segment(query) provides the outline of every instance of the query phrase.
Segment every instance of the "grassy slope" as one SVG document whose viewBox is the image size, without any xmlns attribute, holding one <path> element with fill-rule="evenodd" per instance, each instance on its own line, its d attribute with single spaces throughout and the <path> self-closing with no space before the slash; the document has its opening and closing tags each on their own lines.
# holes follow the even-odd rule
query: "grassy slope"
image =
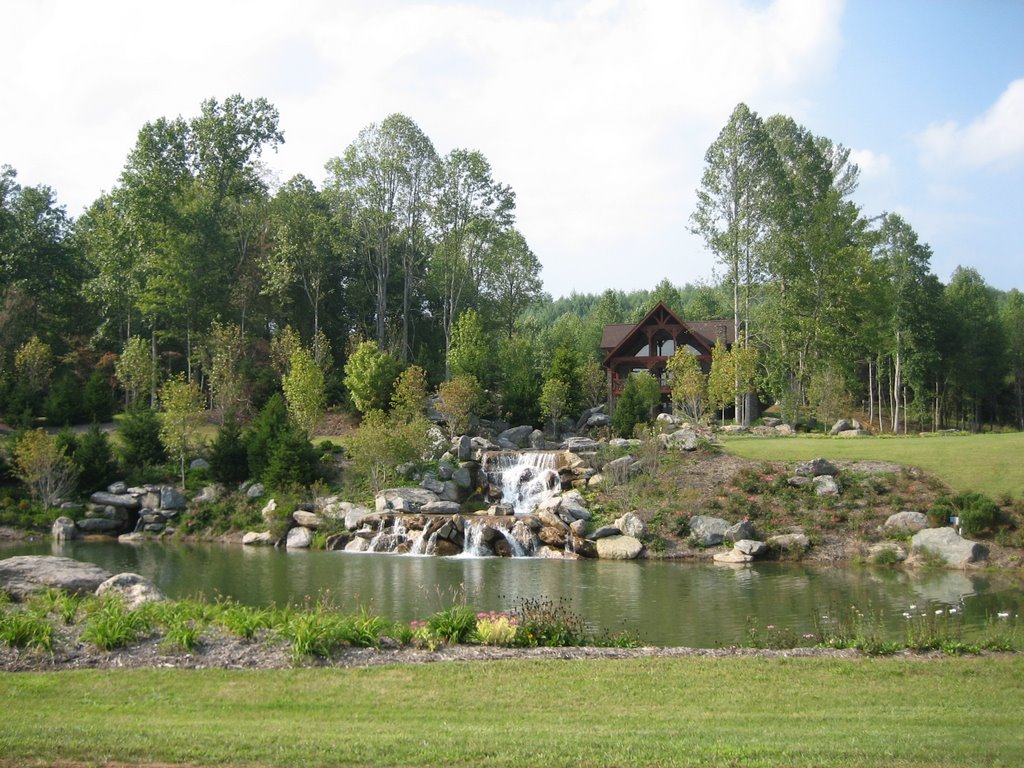
<svg viewBox="0 0 1024 768">
<path fill-rule="evenodd" d="M 932 660 L 874 659 L 857 660 L 758 658 L 452 663 L 347 670 L 223 671 L 125 670 L 6 674 L 0 678 L 0 698 L 9 703 L 0 724 L 0 765 L 47 764 L 60 761 L 139 763 L 152 761 L 210 765 L 364 765 L 531 766 L 539 765 L 898 766 L 1018 765 L 1024 746 L 1024 657 Z"/>
<path fill-rule="evenodd" d="M 725 446 L 728 451 L 744 458 L 759 460 L 805 460 L 821 456 L 834 460 L 873 460 L 894 462 L 919 467 L 940 478 L 956 490 L 976 490 L 995 496 L 1005 493 L 1024 498 L 1024 433 L 924 437 L 884 438 L 755 437 L 741 436 L 725 439 Z"/>
</svg>

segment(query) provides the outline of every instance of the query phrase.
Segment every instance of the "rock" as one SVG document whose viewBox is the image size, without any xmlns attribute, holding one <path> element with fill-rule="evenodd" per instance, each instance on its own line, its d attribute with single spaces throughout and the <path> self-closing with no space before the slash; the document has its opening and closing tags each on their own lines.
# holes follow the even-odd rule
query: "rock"
<svg viewBox="0 0 1024 768">
<path fill-rule="evenodd" d="M 598 442 L 588 437 L 568 437 L 562 445 L 562 449 L 577 453 L 584 452 L 592 452 L 597 450 L 601 446 Z"/>
<path fill-rule="evenodd" d="M 741 540 L 748 540 L 753 538 L 754 534 L 754 527 L 751 521 L 745 519 L 727 528 L 724 534 L 725 540 L 736 543 Z"/>
<path fill-rule="evenodd" d="M 209 462 L 202 458 L 198 458 L 191 461 L 189 467 L 192 470 L 209 470 L 210 466 Z"/>
<path fill-rule="evenodd" d="M 793 426 L 788 424 L 779 424 L 774 427 L 775 432 L 779 434 L 786 435 L 791 435 L 795 434 L 795 430 Z"/>
<path fill-rule="evenodd" d="M 325 551 L 343 551 L 350 541 L 355 537 L 348 531 L 329 535 L 325 540 Z"/>
<path fill-rule="evenodd" d="M 453 472 L 452 481 L 460 488 L 467 490 L 471 490 L 475 488 L 475 483 L 478 467 L 474 462 L 464 462 Z"/>
<path fill-rule="evenodd" d="M 575 537 L 583 537 L 585 534 L 587 525 L 587 521 L 579 519 L 570 523 L 569 527 L 571 534 Z"/>
<path fill-rule="evenodd" d="M 94 592 L 99 597 L 106 595 L 115 595 L 121 598 L 127 608 L 134 610 L 146 603 L 161 601 L 166 599 L 164 595 L 152 581 L 136 573 L 125 572 L 113 576 L 101 583 Z"/>
<path fill-rule="evenodd" d="M 709 547 L 721 544 L 724 540 L 726 531 L 730 528 L 726 520 L 711 516 L 697 515 L 689 519 L 690 538 L 699 546 Z"/>
<path fill-rule="evenodd" d="M 270 523 L 275 522 L 277 506 L 276 500 L 270 499 L 266 504 L 261 511 L 261 516 L 264 521 Z"/>
<path fill-rule="evenodd" d="M 750 432 L 750 428 L 741 424 L 732 424 L 730 425 L 725 425 L 719 428 L 719 431 L 729 434 L 738 434 Z"/>
<path fill-rule="evenodd" d="M 487 509 L 487 514 L 493 516 L 510 516 L 514 515 L 514 506 L 510 504 L 502 503 L 492 505 Z"/>
<path fill-rule="evenodd" d="M 845 419 L 838 419 L 832 427 L 829 432 L 830 435 L 835 436 L 845 431 L 853 429 L 853 427 L 850 422 Z"/>
<path fill-rule="evenodd" d="M 435 494 L 440 495 L 445 491 L 445 482 L 431 475 L 424 478 L 423 479 L 420 484 L 423 488 Z"/>
<path fill-rule="evenodd" d="M 870 560 L 874 561 L 887 552 L 891 551 L 896 562 L 904 562 L 907 558 L 907 553 L 905 548 L 894 542 L 882 542 L 871 545 L 868 550 L 868 556 Z"/>
<path fill-rule="evenodd" d="M 869 436 L 872 434 L 868 431 L 863 429 L 852 429 L 850 430 L 846 430 L 838 434 L 838 437 L 845 438 L 858 437 L 865 436 Z"/>
<path fill-rule="evenodd" d="M 812 481 L 815 495 L 820 496 L 838 496 L 840 493 L 840 488 L 833 476 L 826 475 L 815 476 Z"/>
<path fill-rule="evenodd" d="M 752 562 L 754 557 L 735 548 L 727 552 L 721 553 L 717 553 L 713 555 L 713 561 L 719 563 L 726 563 L 735 564 Z"/>
<path fill-rule="evenodd" d="M 554 509 L 548 507 L 537 509 L 536 516 L 544 526 L 567 532 L 568 526 L 557 513 Z"/>
<path fill-rule="evenodd" d="M 419 510 L 422 514 L 445 515 L 459 514 L 461 508 L 460 504 L 456 502 L 445 500 L 437 500 L 439 501 L 430 502 L 421 506 Z"/>
<path fill-rule="evenodd" d="M 160 488 L 160 508 L 167 510 L 180 510 L 186 508 L 186 501 L 184 497 L 178 489 L 172 486 L 164 486 Z"/>
<path fill-rule="evenodd" d="M 927 516 L 923 513 L 909 510 L 904 510 L 889 516 L 883 525 L 883 528 L 888 531 L 911 534 L 927 528 L 929 524 Z"/>
<path fill-rule="evenodd" d="M 218 485 L 211 485 L 203 488 L 201 492 L 193 500 L 194 503 L 199 504 L 203 504 L 215 501 L 219 498 L 223 491 L 222 487 Z"/>
<path fill-rule="evenodd" d="M 809 548 L 810 542 L 807 536 L 801 533 L 775 535 L 768 539 L 767 544 L 770 548 L 785 551 L 798 551 L 802 552 Z"/>
<path fill-rule="evenodd" d="M 567 540 L 567 547 L 578 556 L 583 558 L 592 559 L 598 558 L 598 554 L 596 542 L 578 536 L 572 535 Z"/>
<path fill-rule="evenodd" d="M 624 535 L 640 539 L 646 532 L 646 526 L 643 520 L 635 513 L 630 511 L 613 521 L 613 527 L 617 528 Z"/>
<path fill-rule="evenodd" d="M 161 522 L 162 523 L 151 523 L 143 525 L 143 531 L 150 533 L 162 533 L 165 529 L 165 524 Z"/>
<path fill-rule="evenodd" d="M 927 551 L 942 558 L 947 565 L 954 567 L 962 567 L 985 558 L 988 552 L 978 543 L 963 538 L 951 527 L 923 529 L 914 535 L 911 541 L 911 551 L 916 554 L 921 554 Z"/>
<path fill-rule="evenodd" d="M 463 435 L 457 438 L 456 444 L 453 447 L 453 451 L 456 455 L 459 462 L 469 461 L 472 457 L 473 446 L 472 445 L 472 439 L 467 435 Z"/>
<path fill-rule="evenodd" d="M 117 539 L 119 543 L 128 544 L 133 544 L 146 541 L 147 539 L 145 533 L 140 530 L 119 535 Z"/>
<path fill-rule="evenodd" d="M 566 513 L 570 516 L 572 520 L 590 520 L 592 516 L 589 510 L 585 509 L 583 496 L 578 491 L 574 490 L 570 490 L 560 496 L 560 503 L 558 509 L 559 513 Z"/>
<path fill-rule="evenodd" d="M 126 493 L 118 494 L 99 492 L 95 492 L 90 497 L 90 501 L 95 504 L 103 506 L 110 506 L 133 511 L 140 508 L 140 502 L 138 498 Z"/>
<path fill-rule="evenodd" d="M 244 534 L 242 540 L 243 545 L 252 546 L 267 545 L 272 546 L 276 543 L 270 531 L 256 532 L 251 531 Z"/>
<path fill-rule="evenodd" d="M 51 530 L 54 541 L 61 542 L 72 540 L 78 537 L 78 530 L 73 519 L 65 516 L 60 516 L 53 523 Z"/>
<path fill-rule="evenodd" d="M 60 504 L 59 507 L 61 510 L 70 511 L 79 511 L 84 509 L 84 504 L 77 502 L 65 501 Z"/>
<path fill-rule="evenodd" d="M 288 532 L 285 545 L 287 549 L 308 549 L 312 543 L 312 532 L 308 529 L 300 526 L 290 529 Z"/>
<path fill-rule="evenodd" d="M 782 420 L 780 418 L 772 417 L 764 417 L 760 420 L 764 427 L 774 428 L 782 424 Z"/>
<path fill-rule="evenodd" d="M 369 509 L 364 507 L 351 506 L 345 511 L 344 520 L 345 527 L 349 530 L 354 530 L 358 528 L 362 521 L 372 513 Z"/>
<path fill-rule="evenodd" d="M 576 559 L 575 554 L 568 554 L 563 551 L 547 545 L 544 545 L 537 548 L 534 553 L 534 557 L 540 559 Z"/>
<path fill-rule="evenodd" d="M 681 424 L 681 419 L 676 415 L 668 413 L 659 413 L 654 420 L 660 425 L 675 426 Z"/>
<path fill-rule="evenodd" d="M 834 476 L 838 473 L 838 469 L 830 462 L 826 459 L 822 458 L 817 458 L 810 461 L 798 464 L 795 470 L 796 476 L 811 477 L 816 477 L 825 475 L 830 476 Z"/>
<path fill-rule="evenodd" d="M 734 549 L 744 554 L 755 557 L 766 552 L 768 548 L 765 543 L 757 540 L 747 539 L 740 539 L 734 543 Z"/>
<path fill-rule="evenodd" d="M 813 480 L 809 477 L 799 476 L 795 476 L 787 479 L 787 484 L 792 487 L 799 488 L 803 488 L 809 486 Z"/>
<path fill-rule="evenodd" d="M 521 449 L 528 445 L 530 436 L 534 429 L 532 425 L 522 425 L 507 429 L 497 435 L 497 443 L 503 447 L 508 446 L 512 449 Z"/>
<path fill-rule="evenodd" d="M 630 466 L 637 460 L 631 455 L 627 454 L 608 462 L 603 468 L 601 472 L 619 482 L 623 482 L 628 478 Z"/>
<path fill-rule="evenodd" d="M 253 499 L 261 497 L 265 494 L 265 486 L 261 483 L 255 483 L 246 490 L 246 498 Z"/>
<path fill-rule="evenodd" d="M 363 538 L 355 537 L 344 546 L 344 551 L 351 552 L 366 552 L 369 548 L 369 541 Z"/>
<path fill-rule="evenodd" d="M 531 433 L 529 439 L 529 446 L 533 449 L 543 449 L 547 448 L 547 442 L 545 437 L 543 431 L 535 429 Z"/>
<path fill-rule="evenodd" d="M 666 447 L 673 448 L 685 451 L 696 451 L 699 445 L 699 436 L 693 430 L 685 429 L 681 429 L 672 433 L 666 437 Z"/>
<path fill-rule="evenodd" d="M 606 416 L 605 412 L 606 406 L 604 403 L 585 410 L 575 424 L 573 428 L 577 433 L 583 431 L 589 425 L 592 418 L 596 416 Z"/>
<path fill-rule="evenodd" d="M 107 486 L 107 492 L 116 495 L 123 495 L 127 493 L 128 489 L 124 481 L 116 481 Z"/>
<path fill-rule="evenodd" d="M 644 549 L 641 541 L 635 537 L 623 535 L 600 538 L 596 541 L 597 555 L 599 559 L 624 560 L 636 559 Z"/>
<path fill-rule="evenodd" d="M 91 563 L 87 563 L 64 557 L 48 556 L 15 556 L 0 560 L 0 588 L 16 600 L 22 600 L 33 592 L 53 588 L 60 589 L 70 593 L 83 595 L 93 593 L 99 585 L 111 577 L 111 573 Z"/>
<path fill-rule="evenodd" d="M 610 447 L 622 450 L 629 450 L 637 447 L 640 445 L 641 441 L 637 439 L 613 438 L 607 443 Z"/>
<path fill-rule="evenodd" d="M 376 494 L 375 505 L 377 512 L 385 512 L 391 510 L 401 512 L 417 512 L 425 504 L 440 501 L 437 495 L 423 488 L 418 487 L 388 488 Z"/>
<path fill-rule="evenodd" d="M 560 548 L 565 548 L 567 537 L 571 535 L 567 527 L 558 528 L 545 526 L 537 534 L 537 538 L 543 543 L 550 546 Z"/>
<path fill-rule="evenodd" d="M 592 533 L 590 538 L 596 540 L 612 536 L 618 536 L 622 534 L 621 530 L 614 526 L 602 526 Z"/>
<path fill-rule="evenodd" d="M 587 428 L 597 428 L 609 426 L 611 423 L 611 418 L 609 415 L 602 413 L 598 413 L 590 416 L 587 420 L 585 426 Z"/>
<path fill-rule="evenodd" d="M 119 531 L 124 527 L 120 521 L 103 518 L 92 518 L 78 521 L 76 525 L 78 529 L 86 533 L 95 534 L 107 534 Z"/>
<path fill-rule="evenodd" d="M 313 512 L 302 510 L 297 510 L 292 513 L 292 518 L 297 525 L 314 530 L 317 529 L 323 525 L 323 521 L 320 516 Z"/>
</svg>

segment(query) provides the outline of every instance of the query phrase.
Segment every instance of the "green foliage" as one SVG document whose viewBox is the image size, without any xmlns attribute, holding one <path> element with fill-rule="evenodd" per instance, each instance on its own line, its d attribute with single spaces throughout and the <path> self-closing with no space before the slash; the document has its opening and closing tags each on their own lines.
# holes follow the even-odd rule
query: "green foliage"
<svg viewBox="0 0 1024 768">
<path fill-rule="evenodd" d="M 346 452 L 351 458 L 354 481 L 359 485 L 364 485 L 374 492 L 381 490 L 391 480 L 396 466 L 404 463 L 421 461 L 428 448 L 428 434 L 429 424 L 423 416 L 407 421 L 394 414 L 389 416 L 379 411 L 372 411 L 365 415 L 358 429 L 343 439 Z"/>
<path fill-rule="evenodd" d="M 566 390 L 566 398 L 563 408 L 563 414 L 572 416 L 578 414 L 582 407 L 583 399 L 580 383 L 583 375 L 582 370 L 582 360 L 578 351 L 574 348 L 564 344 L 555 349 L 544 376 L 545 383 L 556 379 L 564 383 Z"/>
<path fill-rule="evenodd" d="M 161 389 L 160 398 L 163 410 L 160 416 L 160 439 L 168 454 L 179 462 L 182 486 L 184 486 L 186 461 L 197 450 L 201 443 L 199 429 L 205 421 L 205 400 L 197 385 L 193 382 L 186 381 L 184 377 L 177 377 L 166 382 Z"/>
<path fill-rule="evenodd" d="M 634 372 L 627 377 L 622 393 L 616 404 L 612 419 L 612 424 L 616 432 L 622 437 L 632 437 L 637 425 L 648 424 L 652 417 L 652 411 L 658 405 L 661 395 L 660 383 L 648 372 Z"/>
<path fill-rule="evenodd" d="M 521 336 L 516 335 L 502 340 L 499 349 L 498 362 L 500 374 L 500 390 L 502 417 L 514 424 L 537 424 L 540 417 L 538 408 L 541 392 L 541 379 L 534 360 L 533 351 L 528 340 Z"/>
<path fill-rule="evenodd" d="M 23 608 L 4 608 L 0 614 L 0 643 L 13 648 L 32 648 L 48 652 L 53 651 L 54 628 L 45 615 L 41 615 L 35 611 Z"/>
<path fill-rule="evenodd" d="M 344 382 L 358 411 L 365 414 L 371 410 L 385 410 L 389 404 L 394 383 L 401 370 L 401 362 L 381 351 L 376 343 L 364 340 L 349 357 L 345 367 Z"/>
<path fill-rule="evenodd" d="M 451 377 L 471 376 L 481 383 L 487 383 L 492 377 L 491 354 L 492 345 L 486 334 L 481 316 L 474 309 L 468 309 L 460 314 L 453 327 L 449 359 Z"/>
<path fill-rule="evenodd" d="M 211 475 L 217 482 L 232 484 L 244 481 L 249 475 L 248 453 L 242 437 L 242 431 L 235 413 L 228 413 L 209 448 L 208 457 Z"/>
<path fill-rule="evenodd" d="M 112 419 L 115 407 L 115 403 L 108 377 L 101 368 L 96 368 L 90 375 L 85 387 L 82 400 L 82 415 L 87 422 L 94 423 L 108 422 Z"/>
<path fill-rule="evenodd" d="M 941 496 L 929 510 L 929 518 L 941 519 L 943 525 L 949 525 L 949 518 L 956 516 L 960 517 L 960 528 L 965 535 L 975 536 L 991 530 L 999 518 L 999 508 L 991 498 L 982 493 L 966 491 L 950 496 Z"/>
<path fill-rule="evenodd" d="M 563 598 L 557 603 L 547 599 L 535 598 L 523 598 L 517 605 L 513 613 L 516 623 L 516 644 L 525 647 L 554 647 L 577 646 L 586 644 L 587 637 L 582 617 L 570 610 Z"/>
<path fill-rule="evenodd" d="M 477 621 L 475 612 L 466 605 L 453 605 L 434 614 L 427 619 L 427 628 L 432 635 L 450 644 L 458 644 L 467 641 L 474 633 Z"/>
<path fill-rule="evenodd" d="M 517 633 L 517 621 L 512 615 L 492 611 L 487 613 L 478 613 L 476 619 L 475 636 L 477 641 L 484 645 L 493 646 L 513 646 Z"/>
<path fill-rule="evenodd" d="M 424 415 L 426 410 L 427 386 L 426 371 L 419 366 L 413 365 L 403 370 L 396 381 L 391 402 L 391 412 L 397 419 L 411 420 Z"/>
<path fill-rule="evenodd" d="M 705 418 L 708 398 L 707 393 L 707 380 L 696 357 L 684 349 L 678 349 L 668 362 L 666 367 L 672 378 L 672 401 L 675 408 L 695 421 L 702 422 Z"/>
<path fill-rule="evenodd" d="M 143 394 L 149 390 L 154 384 L 156 373 L 155 365 L 152 359 L 150 345 L 147 341 L 137 336 L 133 336 L 126 341 L 121 354 L 115 365 L 115 373 L 125 392 L 126 407 L 130 410 L 137 406 Z"/>
<path fill-rule="evenodd" d="M 70 425 L 80 423 L 83 417 L 84 411 L 82 388 L 80 384 L 70 372 L 66 372 L 57 377 L 46 398 L 44 405 L 44 412 L 49 424 L 54 425 Z"/>
<path fill-rule="evenodd" d="M 160 420 L 157 413 L 144 406 L 126 411 L 118 425 L 118 434 L 120 446 L 121 461 L 124 467 L 153 467 L 167 461 L 167 455 L 160 437 Z"/>
<path fill-rule="evenodd" d="M 453 437 L 464 434 L 468 431 L 472 418 L 480 406 L 483 399 L 483 393 L 475 377 L 463 375 L 442 383 L 438 388 L 439 400 L 436 407 L 438 411 L 443 417 L 449 433 Z"/>
<path fill-rule="evenodd" d="M 67 498 L 75 486 L 78 474 L 78 468 L 71 457 L 66 454 L 65 448 L 59 446 L 57 440 L 40 429 L 22 435 L 15 445 L 13 452 L 15 474 L 29 489 L 33 497 L 47 506 L 53 506 L 58 502 Z"/>
<path fill-rule="evenodd" d="M 312 484 L 317 477 L 319 465 L 319 455 L 305 433 L 292 427 L 279 434 L 271 449 L 267 466 L 260 478 L 269 488 L 277 490 L 290 488 L 294 486 L 307 487 Z"/>
<path fill-rule="evenodd" d="M 289 431 L 290 427 L 285 401 L 281 393 L 275 393 L 267 401 L 244 435 L 244 442 L 247 450 L 249 477 L 257 479 L 262 477 L 270 461 L 270 456 L 274 446 L 282 435 Z"/>
<path fill-rule="evenodd" d="M 541 415 L 551 423 L 553 431 L 557 437 L 559 421 L 565 411 L 569 395 L 569 389 L 565 382 L 557 378 L 552 378 L 545 381 L 541 389 L 539 404 L 540 404 Z"/>
<path fill-rule="evenodd" d="M 293 421 L 308 438 L 312 436 L 323 413 L 325 402 L 325 381 L 323 371 L 313 358 L 312 354 L 302 347 L 291 354 L 289 371 L 282 377 L 282 386 L 288 409 Z"/>
<path fill-rule="evenodd" d="M 82 629 L 81 639 L 94 645 L 102 650 L 108 651 L 131 644 L 150 630 L 150 625 L 143 612 L 130 610 L 118 598 L 105 598 L 90 606 L 87 618 Z"/>
<path fill-rule="evenodd" d="M 77 445 L 72 456 L 79 469 L 77 486 L 80 493 L 87 494 L 105 486 L 115 479 L 117 468 L 112 447 L 108 437 L 95 423 L 77 439 Z"/>
</svg>

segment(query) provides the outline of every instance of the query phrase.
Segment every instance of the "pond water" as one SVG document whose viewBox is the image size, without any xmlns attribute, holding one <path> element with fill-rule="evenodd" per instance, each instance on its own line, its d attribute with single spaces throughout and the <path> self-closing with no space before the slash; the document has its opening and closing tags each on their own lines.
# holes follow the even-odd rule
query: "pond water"
<svg viewBox="0 0 1024 768">
<path fill-rule="evenodd" d="M 916 572 L 870 567 L 826 567 L 773 563 L 740 566 L 654 561 L 562 561 L 527 558 L 450 558 L 316 551 L 289 551 L 216 544 L 80 542 L 25 542 L 0 546 L 0 558 L 26 554 L 53 554 L 95 563 L 114 573 L 131 570 L 150 578 L 170 597 L 226 597 L 255 606 L 304 602 L 327 590 L 334 603 L 347 611 L 363 607 L 383 617 L 404 620 L 422 619 L 450 604 L 457 594 L 478 610 L 511 610 L 524 598 L 564 601 L 566 608 L 583 617 L 593 632 L 633 631 L 649 644 L 712 647 L 745 643 L 750 620 L 764 628 L 771 625 L 801 634 L 814 632 L 816 620 L 854 607 L 881 622 L 895 639 L 903 636 L 904 613 L 956 609 L 968 631 L 978 631 L 1003 612 L 1024 614 L 1024 584 L 1008 576 L 933 570 Z"/>
</svg>

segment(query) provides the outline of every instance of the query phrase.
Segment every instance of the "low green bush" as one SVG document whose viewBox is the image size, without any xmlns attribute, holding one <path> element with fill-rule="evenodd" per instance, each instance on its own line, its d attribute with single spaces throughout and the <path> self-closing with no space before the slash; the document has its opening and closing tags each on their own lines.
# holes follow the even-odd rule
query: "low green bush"
<svg viewBox="0 0 1024 768">
<path fill-rule="evenodd" d="M 991 498 L 982 493 L 968 491 L 949 496 L 940 497 L 932 506 L 928 513 L 930 522 L 936 517 L 940 517 L 946 521 L 955 516 L 960 518 L 960 528 L 964 534 L 975 536 L 991 530 L 998 520 L 999 508 Z"/>
</svg>

